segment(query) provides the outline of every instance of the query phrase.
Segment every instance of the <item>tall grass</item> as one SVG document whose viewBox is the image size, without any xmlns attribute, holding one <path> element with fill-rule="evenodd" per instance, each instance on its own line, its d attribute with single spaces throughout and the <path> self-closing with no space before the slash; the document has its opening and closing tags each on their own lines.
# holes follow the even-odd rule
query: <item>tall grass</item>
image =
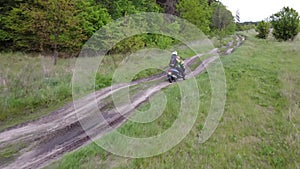
<svg viewBox="0 0 300 169">
<path fill-rule="evenodd" d="M 0 109 L 0 131 L 12 126 L 31 120 L 38 118 L 53 111 L 63 105 L 72 100 L 72 85 L 71 83 L 73 72 L 75 68 L 76 58 L 66 59 L 59 59 L 56 66 L 53 65 L 53 60 L 51 56 L 44 56 L 36 54 L 14 53 L 0 53 Z M 109 55 L 104 58 L 99 65 L 98 71 L 95 77 L 95 82 L 94 91 L 111 85 L 114 72 L 128 57 L 128 55 Z M 172 48 L 165 50 L 167 51 L 163 57 L 167 68 L 167 60 L 172 50 L 179 50 L 182 57 L 185 58 L 192 56 L 194 52 L 186 46 L 180 44 Z M 164 67 L 157 69 L 146 69 L 136 74 L 133 78 L 134 81 L 163 71 Z M 84 89 L 86 94 L 94 89 Z M 95 62 L 100 62 L 95 58 L 88 58 Z M 208 48 L 198 50 L 209 50 Z"/>
<path fill-rule="evenodd" d="M 0 84 L 0 88 L 1 92 L 0 97 L 0 105 L 1 109 L 0 118 L 0 131 L 6 127 L 13 125 L 17 122 L 29 120 L 35 116 L 46 113 L 41 110 L 59 103 L 64 100 L 70 98 L 71 94 L 70 90 L 71 86 L 70 82 L 71 78 L 71 74 L 72 60 L 64 61 L 66 60 L 61 60 L 56 67 L 49 66 L 53 64 L 47 57 L 37 56 L 33 57 L 22 53 L 1 53 L 0 60 L 1 69 L 0 71 L 2 84 Z"/>
<path fill-rule="evenodd" d="M 1 109 L 0 114 L 0 130 L 13 126 L 17 124 L 38 118 L 60 107 L 72 100 L 72 84 L 71 82 L 76 60 L 75 58 L 71 59 L 59 59 L 56 66 L 53 65 L 53 61 L 51 57 L 31 54 L 15 53 L 0 53 L 0 105 Z M 107 64 L 107 66 L 101 68 L 107 70 L 102 73 L 98 73 L 95 78 L 95 90 L 111 85 L 111 75 L 106 72 L 111 69 L 111 64 Z"/>
<path fill-rule="evenodd" d="M 246 42 L 232 54 L 222 58 L 227 81 L 227 97 L 225 111 L 218 127 L 214 134 L 207 142 L 200 145 L 198 135 L 201 131 L 210 106 L 210 86 L 209 75 L 205 73 L 197 77 L 200 89 L 201 103 L 197 120 L 189 135 L 179 144 L 168 152 L 151 158 L 135 159 L 122 158 L 111 154 L 98 147 L 94 143 L 67 155 L 47 168 L 160 168 L 300 168 L 300 162 L 300 120 L 299 105 L 300 95 L 299 91 L 300 83 L 299 69 L 300 57 L 299 41 L 280 43 L 275 41 L 257 40 L 250 31 Z M 178 98 L 178 88 L 174 85 L 164 91 L 168 97 L 168 105 L 162 116 L 153 123 L 144 125 L 128 122 L 118 130 L 130 136 L 149 136 L 157 134 L 169 127 L 176 116 Z M 147 110 L 147 104 L 139 110 Z"/>
</svg>

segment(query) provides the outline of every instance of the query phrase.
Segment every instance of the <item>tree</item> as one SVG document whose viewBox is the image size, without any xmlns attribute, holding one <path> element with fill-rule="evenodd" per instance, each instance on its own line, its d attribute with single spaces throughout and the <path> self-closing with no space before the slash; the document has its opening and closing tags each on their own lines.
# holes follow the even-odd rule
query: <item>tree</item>
<svg viewBox="0 0 300 169">
<path fill-rule="evenodd" d="M 299 31 L 299 22 L 300 24 L 299 16 L 296 10 L 293 9 L 288 7 L 284 7 L 281 11 L 275 14 L 270 17 L 272 26 L 273 26 L 274 30 L 273 29 L 273 34 L 275 38 L 281 41 L 282 40 L 286 41 L 290 39 L 293 40 L 295 38 Z"/>
<path fill-rule="evenodd" d="M 209 0 L 207 1 L 209 6 L 211 6 L 216 3 L 219 3 L 219 0 Z"/>
<path fill-rule="evenodd" d="M 8 21 L 6 17 L 8 12 L 19 5 L 22 1 L 18 0 L 1 0 L 0 7 L 0 44 L 1 42 L 0 50 L 7 50 L 8 48 L 12 48 L 13 44 L 13 39 L 14 35 L 12 31 L 8 28 L 6 26 L 6 22 Z"/>
<path fill-rule="evenodd" d="M 156 2 L 164 9 L 165 13 L 173 15 L 177 15 L 178 13 L 176 11 L 176 5 L 178 4 L 178 0 L 157 0 Z"/>
<path fill-rule="evenodd" d="M 259 22 L 259 23 L 256 28 L 256 30 L 258 33 L 257 37 L 260 38 L 265 39 L 267 38 L 270 31 L 270 23 L 266 21 L 263 21 Z"/>
<path fill-rule="evenodd" d="M 214 28 L 221 31 L 229 27 L 230 24 L 234 23 L 234 19 L 231 12 L 230 11 L 226 9 L 226 7 L 221 4 L 219 4 L 215 9 L 212 19 L 213 25 Z"/>
<path fill-rule="evenodd" d="M 19 4 L 14 7 L 10 7 L 12 8 L 5 13 L 5 14 L 1 16 L 1 23 L 2 27 L 1 36 L 1 41 L 4 45 L 2 46 L 10 46 L 10 49 L 17 50 L 28 50 L 31 46 L 35 44 L 36 43 L 32 40 L 33 36 L 31 32 L 30 34 L 29 27 L 29 23 L 24 21 L 28 21 L 28 14 L 23 11 L 23 10 L 19 8 Z M 28 41 L 31 41 L 31 44 L 28 43 Z"/>
<path fill-rule="evenodd" d="M 78 17 L 80 21 L 80 26 L 83 30 L 83 34 L 88 38 L 89 38 L 97 31 L 103 26 L 110 22 L 112 20 L 111 17 L 106 8 L 102 7 L 102 5 L 101 4 L 97 4 L 94 0 L 87 0 L 83 1 L 79 1 L 77 4 L 77 7 L 80 12 L 79 11 Z"/>
<path fill-rule="evenodd" d="M 83 41 L 85 38 L 82 33 L 82 29 L 79 27 L 80 21 L 79 23 L 78 12 L 76 8 L 76 2 L 71 0 L 35 0 L 35 3 L 31 4 L 26 4 L 23 9 L 29 14 L 30 18 L 30 27 L 31 31 L 37 35 L 40 46 L 40 49 L 43 53 L 44 51 L 48 52 L 52 50 L 54 59 L 54 65 L 56 64 L 59 53 L 59 51 L 66 51 L 68 52 L 73 51 L 76 53 L 79 51 Z"/>
<path fill-rule="evenodd" d="M 107 0 L 100 0 L 96 3 L 100 4 L 105 7 L 110 15 L 111 15 L 112 19 L 117 19 L 128 15 L 133 14 L 140 12 L 156 12 L 160 11 L 160 8 L 158 4 L 156 4 L 156 1 L 152 0 Z"/>
<path fill-rule="evenodd" d="M 23 50 L 32 52 L 53 53 L 54 61 L 54 65 L 60 52 L 65 52 L 69 55 L 76 54 L 80 49 L 87 36 L 83 35 L 83 30 L 80 26 L 81 18 L 77 16 L 80 11 L 76 6 L 78 1 L 66 0 L 33 0 L 29 3 L 23 2 L 9 10 L 4 18 L 4 28 L 10 32 L 13 45 L 15 50 Z"/>
<path fill-rule="evenodd" d="M 235 29 L 234 17 L 233 17 L 231 12 L 228 10 L 226 8 L 223 4 L 219 3 L 217 4 L 216 4 L 214 12 L 212 18 L 212 24 L 211 26 L 217 35 L 221 46 L 221 43 L 223 39 L 226 35 L 234 33 Z"/>
<path fill-rule="evenodd" d="M 208 34 L 210 31 L 211 11 L 211 9 L 209 5 L 207 0 L 180 0 L 177 6 L 177 9 L 179 13 L 182 18 L 186 19 L 198 27 L 203 33 Z"/>
</svg>

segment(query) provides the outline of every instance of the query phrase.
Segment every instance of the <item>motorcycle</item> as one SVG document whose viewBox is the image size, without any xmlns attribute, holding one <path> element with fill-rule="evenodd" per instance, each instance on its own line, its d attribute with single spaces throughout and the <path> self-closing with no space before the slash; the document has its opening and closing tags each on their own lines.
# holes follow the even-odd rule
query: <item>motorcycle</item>
<svg viewBox="0 0 300 169">
<path fill-rule="evenodd" d="M 183 78 L 181 79 L 185 80 L 185 76 L 184 74 L 182 75 L 180 71 L 175 68 L 169 68 L 167 72 L 167 78 L 170 83 L 176 82 L 178 80 L 176 79 Z"/>
</svg>

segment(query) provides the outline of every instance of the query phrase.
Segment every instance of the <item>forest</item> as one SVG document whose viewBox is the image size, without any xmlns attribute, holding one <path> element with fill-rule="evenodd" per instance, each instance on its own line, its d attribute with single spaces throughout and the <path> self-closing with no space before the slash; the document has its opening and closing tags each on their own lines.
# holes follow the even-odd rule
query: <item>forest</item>
<svg viewBox="0 0 300 169">
<path fill-rule="evenodd" d="M 174 15 L 187 20 L 198 27 L 204 33 L 209 36 L 216 36 L 221 37 L 234 33 L 237 27 L 239 20 L 238 12 L 235 17 L 222 3 L 217 0 L 126 0 L 116 0 L 112 1 L 106 0 L 1 0 L 0 25 L 0 38 L 1 44 L 0 51 L 18 51 L 34 53 L 47 53 L 53 54 L 57 57 L 69 58 L 70 57 L 77 57 L 83 45 L 95 32 L 105 25 L 119 18 L 142 12 L 159 12 Z M 138 50 L 146 46 L 151 46 L 161 48 L 165 48 L 177 42 L 176 40 L 165 36 L 149 34 L 135 36 L 123 41 L 109 51 L 109 53 L 126 53 Z"/>
</svg>

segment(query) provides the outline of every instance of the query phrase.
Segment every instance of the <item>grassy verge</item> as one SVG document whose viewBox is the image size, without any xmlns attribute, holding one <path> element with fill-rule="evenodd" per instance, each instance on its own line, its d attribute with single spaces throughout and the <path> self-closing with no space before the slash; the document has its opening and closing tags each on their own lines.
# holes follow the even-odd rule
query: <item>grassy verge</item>
<svg viewBox="0 0 300 169">
<path fill-rule="evenodd" d="M 299 168 L 300 164 L 299 156 L 300 152 L 300 116 L 299 112 L 300 106 L 300 81 L 299 72 L 300 54 L 299 41 L 282 43 L 255 39 L 253 35 L 248 35 L 246 42 L 231 55 L 221 58 L 225 69 L 227 84 L 227 100 L 224 114 L 217 129 L 211 138 L 203 144 L 199 144 L 197 135 L 200 133 L 210 105 L 210 87 L 209 76 L 206 72 L 197 78 L 200 89 L 201 103 L 197 120 L 192 130 L 186 138 L 174 148 L 166 153 L 154 157 L 141 159 L 128 159 L 115 156 L 92 144 L 74 152 L 66 155 L 60 160 L 46 168 L 158 168 Z M 180 100 L 178 89 L 175 85 L 163 91 L 168 97 L 167 106 L 161 117 L 152 123 L 143 125 L 131 122 L 126 123 L 118 130 L 128 135 L 137 137 L 154 135 L 163 131 L 170 126 L 176 117 L 177 104 Z M 150 107 L 147 102 L 139 110 L 146 110 Z"/>
<path fill-rule="evenodd" d="M 72 75 L 76 59 L 59 59 L 57 65 L 53 67 L 53 62 L 51 58 L 25 54 L 21 53 L 0 53 L 0 105 L 1 109 L 0 118 L 0 131 L 12 126 L 28 121 L 36 119 L 57 109 L 67 103 L 72 101 L 72 85 L 71 83 Z M 95 78 L 95 90 L 111 85 L 111 78 L 109 74 L 99 74 Z M 105 67 L 106 70 L 112 69 L 110 65 Z"/>
<path fill-rule="evenodd" d="M 71 87 L 70 80 L 71 82 L 71 68 L 74 60 L 59 60 L 57 67 L 52 66 L 52 61 L 48 58 L 35 56 L 35 57 L 20 53 L 2 53 L 0 57 L 0 88 L 1 92 L 0 97 L 0 105 L 1 109 L 0 120 L 0 130 L 2 130 L 13 125 L 34 119 L 43 115 L 57 107 L 56 106 L 67 101 L 70 101 L 71 93 L 70 89 Z"/>
</svg>

